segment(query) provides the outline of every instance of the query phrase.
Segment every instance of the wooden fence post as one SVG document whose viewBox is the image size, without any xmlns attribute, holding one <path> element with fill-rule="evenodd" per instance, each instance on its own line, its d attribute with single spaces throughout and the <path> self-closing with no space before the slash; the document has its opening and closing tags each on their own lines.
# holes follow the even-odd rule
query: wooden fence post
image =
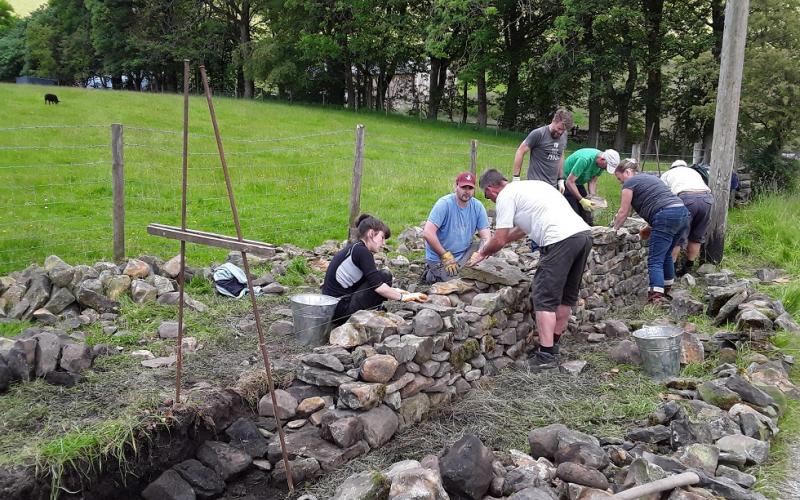
<svg viewBox="0 0 800 500">
<path fill-rule="evenodd" d="M 736 140 L 748 18 L 749 0 L 740 0 L 726 3 L 722 50 L 711 153 L 711 167 L 709 183 L 714 198 L 704 251 L 705 260 L 714 264 L 719 264 L 723 257 L 731 177 L 735 158 Z"/>
<path fill-rule="evenodd" d="M 632 146 L 632 151 L 631 156 L 635 161 L 636 159 L 637 163 L 641 164 L 641 144 L 635 142 Z"/>
<path fill-rule="evenodd" d="M 112 142 L 112 173 L 113 185 L 112 189 L 113 193 L 113 257 L 115 262 L 120 262 L 124 260 L 125 256 L 125 215 L 124 192 L 124 177 L 123 128 L 122 124 L 112 124 L 111 128 Z"/>
<path fill-rule="evenodd" d="M 351 242 L 357 240 L 357 229 L 355 225 L 357 219 L 360 213 L 361 186 L 363 166 L 364 134 L 364 124 L 358 124 L 356 128 L 355 159 L 354 157 L 352 183 L 350 205 L 350 212 L 348 238 Z"/>
<path fill-rule="evenodd" d="M 694 143 L 693 147 L 692 160 L 692 164 L 697 164 L 701 162 L 703 158 L 703 145 L 702 141 Z"/>
<path fill-rule="evenodd" d="M 474 138 L 471 142 L 470 166 L 470 170 L 474 177 L 477 175 L 477 158 L 478 150 L 477 152 L 478 142 Z"/>
</svg>

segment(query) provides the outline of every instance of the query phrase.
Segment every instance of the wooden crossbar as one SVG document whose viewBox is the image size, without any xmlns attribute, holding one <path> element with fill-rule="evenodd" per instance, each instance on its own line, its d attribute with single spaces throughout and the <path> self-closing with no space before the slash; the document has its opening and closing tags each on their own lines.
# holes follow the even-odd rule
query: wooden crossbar
<svg viewBox="0 0 800 500">
<path fill-rule="evenodd" d="M 165 238 L 211 246 L 244 252 L 256 255 L 269 255 L 274 253 L 275 247 L 262 242 L 250 240 L 239 240 L 234 237 L 226 236 L 213 233 L 188 229 L 184 230 L 178 227 L 170 226 L 156 223 L 152 223 L 147 226 L 147 232 L 151 235 Z"/>
</svg>

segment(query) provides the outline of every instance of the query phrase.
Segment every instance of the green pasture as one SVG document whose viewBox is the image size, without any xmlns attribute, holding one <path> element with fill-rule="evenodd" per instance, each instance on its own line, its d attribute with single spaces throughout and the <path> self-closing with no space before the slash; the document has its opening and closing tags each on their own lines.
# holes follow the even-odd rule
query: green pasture
<svg viewBox="0 0 800 500">
<path fill-rule="evenodd" d="M 0 84 L 0 115 L 4 116 L 0 137 L 0 273 L 20 269 L 53 253 L 72 263 L 112 258 L 111 123 L 123 123 L 124 145 L 127 255 L 149 253 L 168 258 L 178 252 L 178 243 L 149 236 L 144 229 L 149 222 L 180 225 L 182 96 Z M 478 169 L 497 167 L 510 174 L 514 152 L 523 135 L 478 131 L 445 123 L 430 123 L 407 117 L 277 103 L 215 98 L 214 102 L 245 238 L 277 244 L 291 243 L 310 248 L 326 240 L 346 238 L 357 123 L 365 125 L 365 145 L 361 201 L 362 210 L 383 218 L 397 234 L 405 226 L 421 223 L 437 198 L 451 190 L 455 175 L 470 165 L 470 139 L 478 139 Z M 193 95 L 190 100 L 188 227 L 225 234 L 235 234 L 205 97 Z M 190 264 L 201 265 L 224 258 L 224 252 L 189 246 Z M 61 104 L 44 105 L 43 93 L 57 91 Z"/>
</svg>

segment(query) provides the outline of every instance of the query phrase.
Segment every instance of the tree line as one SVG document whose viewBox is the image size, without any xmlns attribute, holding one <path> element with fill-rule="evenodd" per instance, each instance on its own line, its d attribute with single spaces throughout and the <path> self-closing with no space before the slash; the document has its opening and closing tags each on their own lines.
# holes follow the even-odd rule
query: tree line
<svg viewBox="0 0 800 500">
<path fill-rule="evenodd" d="M 620 151 L 633 142 L 679 146 L 702 140 L 710 151 L 725 7 L 724 0 L 145 0 L 52 0 L 24 20 L 15 17 L 7 1 L 0 0 L 0 81 L 24 74 L 52 78 L 66 85 L 83 85 L 89 78 L 108 79 L 111 87 L 167 92 L 178 91 L 184 57 L 207 65 L 215 90 L 247 99 L 263 96 L 384 111 L 396 110 L 398 97 L 411 104 L 407 111 L 432 120 L 474 121 L 476 127 L 485 127 L 490 119 L 505 129 L 525 130 L 548 122 L 558 104 L 584 110 L 588 116 L 587 144 L 611 144 Z M 740 122 L 742 137 L 755 148 L 774 154 L 797 140 L 800 89 L 800 0 L 751 0 Z M 614 132 L 607 140 L 601 137 L 601 129 Z M 425 75 L 424 85 L 418 85 L 418 75 Z"/>
</svg>

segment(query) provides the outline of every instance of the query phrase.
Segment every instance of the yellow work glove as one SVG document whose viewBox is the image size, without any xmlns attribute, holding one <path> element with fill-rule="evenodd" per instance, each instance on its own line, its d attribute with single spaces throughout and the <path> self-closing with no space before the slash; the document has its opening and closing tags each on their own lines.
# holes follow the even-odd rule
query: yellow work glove
<svg viewBox="0 0 800 500">
<path fill-rule="evenodd" d="M 441 256 L 441 260 L 442 264 L 449 276 L 455 276 L 458 272 L 458 264 L 452 253 L 448 251 Z"/>
<path fill-rule="evenodd" d="M 583 198 L 579 200 L 580 205 L 582 206 L 584 210 L 589 211 L 593 210 L 593 204 L 590 200 L 586 198 Z"/>
<path fill-rule="evenodd" d="M 413 301 L 418 302 L 427 302 L 428 296 L 423 293 L 416 292 L 414 293 L 407 293 L 401 294 L 401 302 L 409 302 Z"/>
</svg>

